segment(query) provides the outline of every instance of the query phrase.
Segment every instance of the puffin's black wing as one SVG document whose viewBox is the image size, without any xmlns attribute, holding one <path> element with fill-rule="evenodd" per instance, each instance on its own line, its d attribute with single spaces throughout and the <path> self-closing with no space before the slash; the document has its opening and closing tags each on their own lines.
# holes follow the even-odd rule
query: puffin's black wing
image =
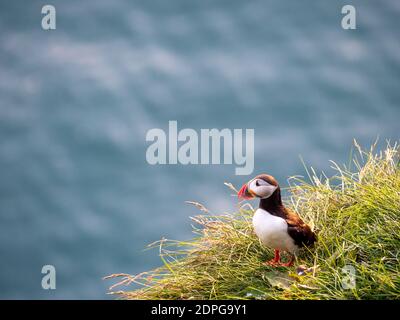
<svg viewBox="0 0 400 320">
<path fill-rule="evenodd" d="M 307 246 L 311 246 L 318 240 L 315 234 L 308 225 L 304 223 L 298 215 L 294 212 L 286 208 L 286 221 L 288 225 L 288 233 L 293 239 L 296 245 L 300 247 Z"/>
<path fill-rule="evenodd" d="M 311 246 L 315 243 L 317 239 L 315 234 L 310 228 L 310 227 L 304 224 L 303 226 L 297 226 L 299 225 L 292 226 L 288 225 L 288 234 L 293 238 L 296 245 L 300 247 L 307 246 Z"/>
</svg>

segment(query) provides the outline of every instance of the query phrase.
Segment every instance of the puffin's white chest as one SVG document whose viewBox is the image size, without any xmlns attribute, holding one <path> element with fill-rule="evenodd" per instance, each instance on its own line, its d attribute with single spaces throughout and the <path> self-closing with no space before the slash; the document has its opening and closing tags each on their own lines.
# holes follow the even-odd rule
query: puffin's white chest
<svg viewBox="0 0 400 320">
<path fill-rule="evenodd" d="M 268 212 L 264 210 L 259 208 L 254 214 L 253 219 L 253 225 L 255 233 L 263 244 L 271 248 L 286 251 L 293 253 L 297 251 L 298 247 L 295 245 L 293 240 L 287 232 L 288 226 L 285 220 L 279 217 L 272 215 Z"/>
</svg>

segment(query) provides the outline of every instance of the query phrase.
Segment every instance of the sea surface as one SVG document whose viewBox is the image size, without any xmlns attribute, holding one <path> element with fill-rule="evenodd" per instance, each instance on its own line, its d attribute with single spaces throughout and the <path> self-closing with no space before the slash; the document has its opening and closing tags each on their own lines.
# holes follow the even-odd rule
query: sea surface
<svg viewBox="0 0 400 320">
<path fill-rule="evenodd" d="M 223 182 L 231 182 L 238 187 L 257 173 L 266 172 L 275 176 L 284 188 L 290 175 L 306 175 L 300 156 L 316 169 L 331 173 L 329 160 L 347 164 L 354 137 L 367 148 L 378 137 L 382 147 L 387 139 L 398 140 L 400 117 L 400 0 L 345 1 L 233 0 L 66 1 L 51 0 L 56 9 L 56 30 L 45 31 L 41 27 L 43 1 L 0 0 L 0 298 L 71 299 L 109 299 L 107 288 L 114 282 L 101 279 L 111 273 L 138 273 L 161 265 L 157 250 L 144 250 L 148 244 L 161 238 L 184 239 L 191 237 L 191 217 L 199 212 L 184 202 L 188 200 L 201 202 L 214 213 L 230 212 L 236 209 L 237 201 Z M 178 129 L 251 128 L 255 130 L 255 172 L 248 176 L 235 176 L 235 165 L 149 165 L 146 160 L 146 133 L 153 128 L 168 130 L 168 120 L 178 121 Z M 350 3 L 356 7 L 357 30 L 344 30 L 341 26 L 341 7 Z M 41 289 L 42 265 L 56 266 L 56 290 Z"/>
</svg>

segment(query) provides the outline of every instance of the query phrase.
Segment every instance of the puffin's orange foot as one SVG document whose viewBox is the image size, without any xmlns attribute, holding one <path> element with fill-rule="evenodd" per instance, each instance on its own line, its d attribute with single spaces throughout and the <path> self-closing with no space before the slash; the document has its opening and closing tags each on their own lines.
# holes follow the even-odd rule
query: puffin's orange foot
<svg viewBox="0 0 400 320">
<path fill-rule="evenodd" d="M 281 266 L 285 267 L 289 267 L 293 266 L 293 265 L 295 258 L 294 256 L 291 256 L 290 260 L 288 262 L 284 263 L 281 264 Z"/>
<path fill-rule="evenodd" d="M 280 259 L 280 255 L 279 250 L 275 250 L 275 254 L 274 258 L 270 260 L 265 262 L 264 264 L 268 266 L 280 266 L 281 264 Z"/>
<path fill-rule="evenodd" d="M 268 266 L 275 266 L 277 267 L 281 265 L 281 262 L 279 261 L 274 260 L 276 259 L 272 259 L 263 263 Z"/>
</svg>

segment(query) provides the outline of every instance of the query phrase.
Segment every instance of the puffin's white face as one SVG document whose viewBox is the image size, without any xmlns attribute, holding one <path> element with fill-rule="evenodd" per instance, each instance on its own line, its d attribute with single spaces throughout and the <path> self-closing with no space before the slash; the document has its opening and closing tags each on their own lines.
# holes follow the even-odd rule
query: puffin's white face
<svg viewBox="0 0 400 320">
<path fill-rule="evenodd" d="M 258 178 L 255 178 L 248 183 L 248 189 L 249 193 L 260 198 L 269 198 L 275 191 L 278 187 L 274 185 L 270 184 L 266 181 L 262 179 Z"/>
</svg>

